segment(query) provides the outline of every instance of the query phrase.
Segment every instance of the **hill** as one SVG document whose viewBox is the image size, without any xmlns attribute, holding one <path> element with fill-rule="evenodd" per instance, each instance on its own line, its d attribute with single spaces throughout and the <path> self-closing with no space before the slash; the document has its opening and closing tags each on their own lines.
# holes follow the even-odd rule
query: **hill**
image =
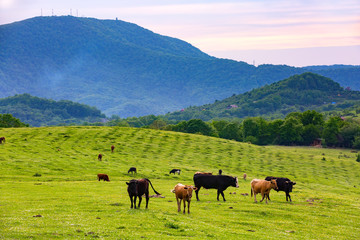
<svg viewBox="0 0 360 240">
<path fill-rule="evenodd" d="M 360 163 L 356 162 L 356 154 L 346 149 L 327 149 L 272 146 L 266 147 L 203 136 L 136 128 L 82 127 L 45 127 L 41 128 L 1 129 L 1 134 L 6 137 L 6 144 L 0 144 L 0 237 L 4 239 L 51 239 L 55 238 L 78 239 L 90 238 L 109 239 L 254 239 L 357 239 L 360 228 L 359 196 Z M 217 172 L 221 168 L 224 174 L 241 177 L 246 171 L 248 180 L 239 179 L 239 188 L 229 187 L 225 192 L 226 202 L 216 200 L 216 189 L 201 189 L 199 193 L 200 202 L 194 196 L 191 205 L 191 214 L 178 213 L 174 194 L 169 191 L 178 183 L 193 184 L 193 174 L 197 171 Z M 270 204 L 256 203 L 250 196 L 250 181 L 255 178 L 264 178 L 269 175 L 288 177 L 297 183 L 291 193 L 292 203 L 286 202 L 284 192 L 270 191 Z M 143 201 L 140 209 L 130 209 L 130 203 L 126 188 L 126 182 L 133 178 L 138 178 L 149 177 L 155 189 L 166 198 L 150 198 L 149 209 L 145 210 Z M 97 181 L 96 173 L 107 173 L 111 182 Z M 132 165 L 138 168 L 137 176 L 126 173 Z M 181 168 L 181 175 L 169 175 L 171 168 Z M 99 152 L 103 154 L 103 161 L 96 160 Z M 115 146 L 114 154 L 110 149 L 111 144 Z"/>
<path fill-rule="evenodd" d="M 103 114 L 96 108 L 66 100 L 56 101 L 32 96 L 28 94 L 21 94 L 10 97 L 0 99 L 0 114 L 4 114 L 6 113 L 11 114 L 15 117 L 20 119 L 21 121 L 36 127 L 40 126 L 72 124 L 80 124 L 84 122 L 94 122 L 99 121 L 106 116 Z"/>
<path fill-rule="evenodd" d="M 185 107 L 210 103 L 217 99 L 223 99 L 234 94 L 239 94 L 310 70 L 303 68 L 297 68 L 281 65 L 262 65 L 257 67 L 241 62 L 211 57 L 190 44 L 178 39 L 159 35 L 134 24 L 113 20 L 101 20 L 68 16 L 57 17 L 38 17 L 0 26 L 0 97 L 6 97 L 24 93 L 56 100 L 65 99 L 95 106 L 109 116 L 117 113 L 121 118 L 154 114 L 163 114 L 181 109 Z M 331 66 L 311 69 L 311 71 L 331 78 L 345 87 L 349 86 L 353 89 L 360 89 L 360 66 Z"/>
<path fill-rule="evenodd" d="M 182 111 L 166 114 L 165 117 L 171 120 L 187 120 L 195 118 L 201 119 L 206 121 L 211 119 L 222 118 L 239 118 L 261 116 L 276 118 L 282 118 L 290 112 L 310 110 L 316 110 L 321 112 L 332 110 L 339 110 L 353 106 L 359 106 L 360 102 L 360 91 L 345 90 L 337 83 L 330 79 L 313 73 L 309 73 L 298 74 L 284 80 L 238 95 L 234 95 L 221 101 L 197 107 L 190 107 Z"/>
</svg>

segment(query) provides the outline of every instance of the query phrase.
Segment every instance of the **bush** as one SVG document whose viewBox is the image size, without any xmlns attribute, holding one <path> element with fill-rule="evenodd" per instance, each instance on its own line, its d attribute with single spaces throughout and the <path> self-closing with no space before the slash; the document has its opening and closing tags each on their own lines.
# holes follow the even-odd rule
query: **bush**
<svg viewBox="0 0 360 240">
<path fill-rule="evenodd" d="M 360 162 L 360 154 L 358 154 L 357 157 L 356 161 L 359 162 Z"/>
</svg>

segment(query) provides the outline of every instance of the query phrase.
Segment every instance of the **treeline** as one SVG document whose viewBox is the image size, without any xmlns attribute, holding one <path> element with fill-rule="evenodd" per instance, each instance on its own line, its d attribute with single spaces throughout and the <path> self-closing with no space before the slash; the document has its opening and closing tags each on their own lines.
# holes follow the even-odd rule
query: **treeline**
<svg viewBox="0 0 360 240">
<path fill-rule="evenodd" d="M 310 110 L 303 112 L 294 112 L 287 115 L 285 119 L 267 120 L 261 117 L 255 117 L 247 118 L 241 121 L 213 120 L 208 122 L 198 119 L 193 119 L 176 123 L 172 123 L 165 119 L 153 115 L 137 118 L 120 119 L 115 117 L 104 125 L 111 126 L 120 126 L 141 127 L 181 132 L 199 134 L 244 142 L 248 142 L 259 145 L 285 145 L 292 146 L 296 145 L 300 146 L 319 145 L 327 147 L 340 147 L 360 149 L 360 121 L 353 118 L 343 118 L 339 116 L 329 116 L 326 120 L 324 114 L 319 113 L 314 110 Z M 359 108 L 356 113 L 360 113 Z M 100 126 L 105 124 L 98 123 Z"/>
</svg>

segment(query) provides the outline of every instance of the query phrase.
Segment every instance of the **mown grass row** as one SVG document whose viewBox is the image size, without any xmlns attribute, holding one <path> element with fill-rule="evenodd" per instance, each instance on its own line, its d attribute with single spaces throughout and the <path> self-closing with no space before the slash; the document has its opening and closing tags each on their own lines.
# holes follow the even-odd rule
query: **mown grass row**
<svg viewBox="0 0 360 240">
<path fill-rule="evenodd" d="M 242 239 L 355 239 L 359 237 L 360 199 L 360 164 L 355 161 L 356 153 L 343 149 L 322 149 L 299 147 L 259 146 L 203 136 L 146 129 L 107 127 L 53 127 L 45 128 L 1 129 L 0 135 L 6 136 L 7 142 L 0 147 L 0 239 L 85 239 L 89 238 L 114 239 L 138 239 L 142 237 L 152 239 Z M 230 188 L 225 191 L 226 202 L 216 201 L 216 190 L 200 190 L 200 201 L 192 200 L 190 216 L 178 213 L 174 196 L 170 191 L 177 183 L 192 184 L 192 177 L 195 171 L 207 171 L 215 173 L 221 168 L 225 174 L 241 177 L 246 172 L 249 180 L 239 179 L 240 189 Z M 240 193 L 250 193 L 250 179 L 263 178 L 269 175 L 288 177 L 297 182 L 292 195 L 293 203 L 286 202 L 284 193 L 271 192 L 271 202 L 254 204 L 251 198 Z M 149 209 L 130 209 L 130 202 L 127 195 L 125 182 L 133 178 L 126 172 L 132 165 L 138 168 L 137 178 L 147 177 L 165 198 L 150 198 Z M 109 175 L 111 182 L 97 182 L 96 173 L 105 173 Z M 168 175 L 171 168 L 182 168 L 182 175 Z M 96 160 L 99 153 L 103 153 L 103 161 Z M 111 154 L 110 145 L 115 145 L 115 152 Z"/>
</svg>

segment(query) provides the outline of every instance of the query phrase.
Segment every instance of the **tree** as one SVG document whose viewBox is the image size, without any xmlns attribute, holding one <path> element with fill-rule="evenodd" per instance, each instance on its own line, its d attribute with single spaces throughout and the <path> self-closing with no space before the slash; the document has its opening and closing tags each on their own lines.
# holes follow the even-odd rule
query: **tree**
<svg viewBox="0 0 360 240">
<path fill-rule="evenodd" d="M 20 120 L 14 117 L 10 114 L 0 114 L 0 127 L 6 128 L 15 127 L 27 127 L 30 125 L 21 122 Z"/>
<path fill-rule="evenodd" d="M 239 124 L 233 123 L 229 123 L 219 132 L 218 133 L 220 138 L 228 139 L 233 140 L 240 141 L 242 140 L 241 135 L 240 128 Z"/>
<path fill-rule="evenodd" d="M 330 146 L 337 146 L 339 143 L 339 133 L 340 129 L 344 124 L 343 120 L 340 117 L 336 116 L 335 117 L 331 117 L 325 124 L 323 134 L 323 138 L 324 138 L 327 145 Z"/>
<path fill-rule="evenodd" d="M 293 117 L 288 117 L 284 122 L 280 128 L 279 135 L 279 142 L 280 144 L 289 145 L 297 144 L 302 141 L 302 139 L 301 135 L 303 131 L 303 126 L 302 124 L 297 118 Z"/>
</svg>

